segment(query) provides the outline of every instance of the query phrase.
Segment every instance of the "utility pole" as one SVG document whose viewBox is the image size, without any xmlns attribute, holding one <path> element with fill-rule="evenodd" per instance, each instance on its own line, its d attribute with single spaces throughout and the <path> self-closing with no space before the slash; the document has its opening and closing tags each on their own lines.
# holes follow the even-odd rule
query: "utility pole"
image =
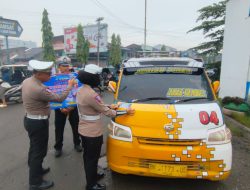
<svg viewBox="0 0 250 190">
<path fill-rule="evenodd" d="M 7 64 L 10 64 L 10 59 L 9 50 L 8 37 L 9 36 L 5 36 L 6 44 L 6 48 L 7 60 Z"/>
<path fill-rule="evenodd" d="M 100 65 L 99 61 L 100 61 L 99 53 L 100 39 L 100 23 L 104 18 L 103 17 L 99 17 L 99 19 L 98 17 L 96 21 L 98 26 L 97 42 L 97 61 L 99 67 Z"/>
<path fill-rule="evenodd" d="M 144 49 L 143 47 L 144 53 L 144 57 L 145 55 L 146 48 L 146 44 L 147 30 L 147 0 L 145 0 L 145 18 L 144 33 Z"/>
</svg>

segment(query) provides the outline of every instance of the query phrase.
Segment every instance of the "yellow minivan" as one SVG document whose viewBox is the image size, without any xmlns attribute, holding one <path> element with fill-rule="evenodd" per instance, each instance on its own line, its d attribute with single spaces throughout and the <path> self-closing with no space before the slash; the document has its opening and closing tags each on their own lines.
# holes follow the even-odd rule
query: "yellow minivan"
<svg viewBox="0 0 250 190">
<path fill-rule="evenodd" d="M 111 170 L 123 174 L 131 174 L 145 176 L 172 178 L 193 178 L 198 179 L 221 180 L 226 179 L 230 174 L 232 159 L 231 132 L 225 125 L 221 109 L 216 100 L 216 98 L 208 78 L 201 63 L 189 58 L 134 58 L 125 62 L 121 71 L 118 83 L 113 82 L 109 83 L 115 92 L 115 101 L 121 103 L 120 109 L 131 107 L 135 109 L 135 114 L 132 116 L 125 115 L 119 116 L 112 120 L 109 126 L 109 133 L 107 150 L 108 164 Z"/>
</svg>

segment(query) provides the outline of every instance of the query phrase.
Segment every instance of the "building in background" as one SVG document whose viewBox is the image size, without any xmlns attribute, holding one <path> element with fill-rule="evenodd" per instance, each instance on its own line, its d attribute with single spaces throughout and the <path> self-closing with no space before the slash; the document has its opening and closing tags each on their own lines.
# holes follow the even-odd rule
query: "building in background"
<svg viewBox="0 0 250 190">
<path fill-rule="evenodd" d="M 56 54 L 56 57 L 60 57 L 64 55 L 64 35 L 60 35 L 58 36 L 54 36 L 53 41 L 52 40 L 54 50 Z"/>
<path fill-rule="evenodd" d="M 9 49 L 10 48 L 17 48 L 21 47 L 32 48 L 38 47 L 37 46 L 36 42 L 29 41 L 19 40 L 8 38 Z M 5 38 L 0 38 L 0 49 L 6 49 L 6 42 Z"/>
<path fill-rule="evenodd" d="M 242 98 L 246 98 L 250 95 L 249 91 L 250 81 L 250 14 L 250 0 L 231 0 L 227 3 L 226 14 L 226 18 L 224 38 L 224 42 L 222 60 L 221 75 L 220 79 L 221 85 L 219 96 L 223 98 L 223 97 L 228 96 L 237 96 Z"/>
</svg>

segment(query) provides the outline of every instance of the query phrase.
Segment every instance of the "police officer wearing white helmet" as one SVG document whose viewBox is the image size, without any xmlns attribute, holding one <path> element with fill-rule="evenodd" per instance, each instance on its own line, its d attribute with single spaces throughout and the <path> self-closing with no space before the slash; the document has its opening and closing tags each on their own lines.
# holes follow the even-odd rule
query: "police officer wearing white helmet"
<svg viewBox="0 0 250 190">
<path fill-rule="evenodd" d="M 119 105 L 106 105 L 101 98 L 93 89 L 100 84 L 100 79 L 99 74 L 101 73 L 102 69 L 96 65 L 90 64 L 85 66 L 84 70 L 79 71 L 78 76 L 79 81 L 84 85 L 78 90 L 77 97 L 77 103 L 79 114 L 79 126 L 78 130 L 82 140 L 83 152 L 84 167 L 87 181 L 86 190 L 101 190 L 105 189 L 105 185 L 101 185 L 97 183 L 99 177 L 97 173 L 97 168 L 98 160 L 100 156 L 101 148 L 103 141 L 103 135 L 104 123 L 102 120 L 102 115 L 105 115 L 109 117 L 114 117 L 120 114 L 116 110 Z M 133 114 L 134 110 L 130 108 L 126 110 L 126 114 Z"/>
<path fill-rule="evenodd" d="M 49 132 L 49 124 L 50 108 L 49 103 L 50 101 L 57 102 L 62 102 L 68 95 L 75 83 L 74 79 L 69 80 L 68 84 L 68 88 L 59 95 L 55 94 L 48 89 L 43 83 L 49 80 L 51 76 L 51 70 L 53 66 L 53 62 L 44 62 L 33 60 L 29 61 L 29 66 L 33 71 L 33 76 L 23 81 L 22 92 L 23 104 L 26 114 L 24 118 L 24 125 L 26 130 L 27 130 L 30 141 L 30 145 L 28 157 L 29 173 L 29 189 L 32 190 L 48 189 L 55 184 L 51 181 L 47 181 L 43 180 L 43 175 L 49 172 L 51 168 L 46 168 L 46 169 L 42 167 L 43 160 L 47 153 L 48 142 Z"/>
</svg>

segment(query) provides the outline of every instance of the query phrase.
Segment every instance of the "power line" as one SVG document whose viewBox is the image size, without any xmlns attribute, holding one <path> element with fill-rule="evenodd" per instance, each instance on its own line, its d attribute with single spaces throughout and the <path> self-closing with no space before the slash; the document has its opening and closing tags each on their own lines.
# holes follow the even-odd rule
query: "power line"
<svg viewBox="0 0 250 190">
<path fill-rule="evenodd" d="M 105 6 L 97 0 L 92 0 L 92 2 L 94 2 L 100 9 L 105 11 L 107 13 L 114 18 L 125 25 L 127 25 L 127 26 L 141 30 L 145 30 L 141 27 L 134 26 L 124 21 L 124 20 L 117 16 L 113 13 Z"/>
<path fill-rule="evenodd" d="M 117 16 L 113 13 L 105 6 L 99 1 L 97 0 L 90 0 L 94 3 L 102 10 L 109 14 L 111 16 L 118 21 L 131 28 L 132 28 L 143 31 L 144 33 L 144 28 L 135 26 L 128 23 L 124 21 L 124 20 Z M 147 29 L 147 31 L 155 33 L 163 33 L 165 34 L 171 32 L 175 32 L 177 31 L 173 30 L 164 31 Z M 171 35 L 170 33 L 169 35 Z M 186 31 L 185 32 L 186 34 Z"/>
<path fill-rule="evenodd" d="M 110 13 L 108 13 L 113 19 L 109 18 L 105 20 L 108 20 L 112 23 L 116 22 L 116 25 L 114 26 L 118 27 L 118 25 L 120 25 L 119 27 L 121 28 L 125 28 L 130 30 L 139 31 L 144 31 L 144 28 L 139 27 L 129 24 L 123 20 L 119 17 L 118 17 L 110 11 L 102 4 L 97 0 L 91 0 L 102 10 L 106 9 L 105 10 Z M 65 17 L 71 19 L 73 18 L 71 17 L 79 17 L 92 19 L 96 19 L 97 16 L 93 16 L 76 14 L 66 14 L 50 13 L 51 16 L 53 21 L 55 17 L 60 18 Z M 26 14 L 29 18 L 33 18 L 34 17 L 30 17 L 30 14 L 42 16 L 42 12 L 28 11 L 21 10 L 15 9 L 5 9 L 0 11 L 3 12 L 7 10 L 8 12 L 11 11 L 18 12 L 18 15 L 22 14 L 24 15 Z M 165 31 L 157 30 L 150 30 L 152 29 L 148 30 L 151 34 L 153 33 L 162 34 L 171 36 L 175 36 L 177 32 L 176 30 L 169 30 Z M 58 24 L 67 25 L 72 25 L 72 23 L 70 23 L 62 22 L 64 23 L 54 22 L 52 23 L 55 24 L 60 25 Z M 24 21 L 24 23 L 29 23 L 26 21 Z M 30 24 L 35 24 L 39 25 L 36 23 L 32 23 Z M 173 33 L 174 31 L 174 35 Z"/>
</svg>

